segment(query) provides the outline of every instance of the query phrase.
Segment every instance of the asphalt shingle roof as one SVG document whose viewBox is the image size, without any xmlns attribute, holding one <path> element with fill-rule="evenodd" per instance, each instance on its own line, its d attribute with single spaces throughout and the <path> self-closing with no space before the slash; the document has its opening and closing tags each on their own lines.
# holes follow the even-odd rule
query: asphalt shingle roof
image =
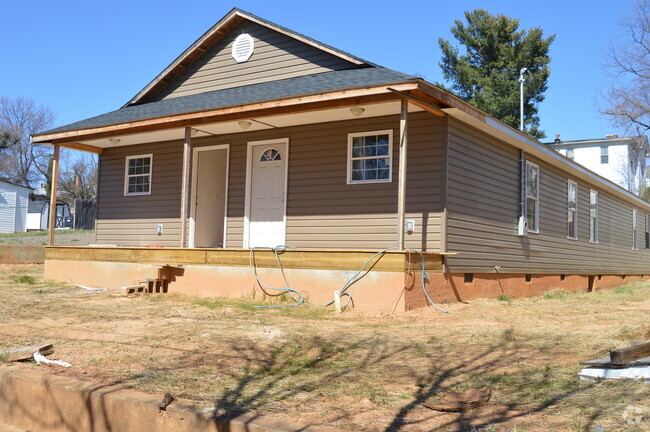
<svg viewBox="0 0 650 432">
<path fill-rule="evenodd" d="M 37 134 L 35 136 L 111 125 L 129 122 L 221 108 L 229 106 L 236 106 L 309 94 L 335 91 L 359 87 L 398 83 L 417 79 L 413 76 L 382 67 L 371 67 L 322 73 L 276 81 L 220 90 L 124 107 L 118 110 L 90 118 Z"/>
</svg>

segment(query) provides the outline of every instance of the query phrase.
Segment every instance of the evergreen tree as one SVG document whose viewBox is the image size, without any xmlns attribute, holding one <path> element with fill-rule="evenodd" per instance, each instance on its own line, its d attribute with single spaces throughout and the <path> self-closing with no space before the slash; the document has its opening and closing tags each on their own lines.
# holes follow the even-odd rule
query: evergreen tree
<svg viewBox="0 0 650 432">
<path fill-rule="evenodd" d="M 515 128 L 519 129 L 520 117 L 520 92 L 518 79 L 520 71 L 524 67 L 529 69 L 530 74 L 526 74 L 524 98 L 525 129 L 528 134 L 536 138 L 542 138 L 546 135 L 539 128 L 538 104 L 543 101 L 550 72 L 548 50 L 556 35 L 543 38 L 543 31 L 539 28 L 519 30 L 519 20 L 502 15 L 494 16 L 482 9 L 465 12 L 466 24 L 457 19 L 450 31 L 464 49 L 464 53 L 460 53 L 458 48 L 445 39 L 439 38 L 439 44 L 443 54 L 440 64 L 445 80 L 451 83 L 451 91 L 463 99 L 490 115 Z"/>
</svg>

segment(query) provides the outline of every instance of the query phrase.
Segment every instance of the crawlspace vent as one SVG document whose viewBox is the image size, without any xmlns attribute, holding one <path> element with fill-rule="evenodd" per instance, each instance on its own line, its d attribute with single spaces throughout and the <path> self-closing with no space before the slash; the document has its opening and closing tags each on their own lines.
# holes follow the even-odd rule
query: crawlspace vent
<svg viewBox="0 0 650 432">
<path fill-rule="evenodd" d="M 248 61 L 253 53 L 254 47 L 254 41 L 252 37 L 248 34 L 240 34 L 235 40 L 232 46 L 232 55 L 236 62 L 240 63 Z"/>
</svg>

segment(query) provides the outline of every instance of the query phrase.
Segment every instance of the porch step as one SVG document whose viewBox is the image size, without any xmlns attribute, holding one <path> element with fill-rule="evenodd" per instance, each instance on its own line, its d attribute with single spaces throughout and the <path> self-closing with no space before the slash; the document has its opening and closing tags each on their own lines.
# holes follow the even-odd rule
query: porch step
<svg viewBox="0 0 650 432">
<path fill-rule="evenodd" d="M 168 293 L 169 284 L 175 280 L 175 276 L 177 272 L 183 269 L 183 266 L 179 264 L 167 264 L 163 265 L 146 266 L 144 269 L 153 277 L 142 277 L 137 280 L 134 285 L 124 287 L 120 288 L 120 294 L 124 296 L 134 295 L 155 294 L 164 294 Z"/>
</svg>

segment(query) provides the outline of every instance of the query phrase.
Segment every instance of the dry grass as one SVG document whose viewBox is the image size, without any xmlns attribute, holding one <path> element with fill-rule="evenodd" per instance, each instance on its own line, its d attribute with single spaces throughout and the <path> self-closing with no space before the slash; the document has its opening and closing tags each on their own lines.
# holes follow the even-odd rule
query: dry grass
<svg viewBox="0 0 650 432">
<path fill-rule="evenodd" d="M 556 291 L 537 298 L 507 301 L 483 300 L 448 305 L 448 316 L 429 308 L 404 314 L 364 314 L 353 311 L 338 315 L 328 310 L 310 308 L 258 309 L 254 300 L 197 299 L 175 296 L 156 296 L 127 299 L 101 293 L 82 293 L 81 289 L 42 281 L 40 266 L 1 266 L 0 279 L 0 349 L 48 342 L 55 343 L 55 357 L 72 363 L 74 367 L 60 372 L 108 382 L 121 382 L 150 393 L 168 393 L 235 412 L 248 411 L 279 415 L 301 423 L 328 425 L 351 431 L 377 431 L 472 430 L 473 426 L 498 431 L 590 431 L 600 424 L 606 431 L 624 429 L 623 413 L 630 404 L 647 410 L 643 422 L 626 430 L 650 429 L 650 386 L 635 382 L 585 382 L 577 380 L 578 361 L 604 356 L 608 350 L 642 341 L 650 327 L 650 285 L 638 283 L 614 290 L 574 294 Z M 421 403 L 446 391 L 486 385 L 492 387 L 493 395 L 489 405 L 461 414 L 441 413 L 422 408 Z"/>
</svg>

